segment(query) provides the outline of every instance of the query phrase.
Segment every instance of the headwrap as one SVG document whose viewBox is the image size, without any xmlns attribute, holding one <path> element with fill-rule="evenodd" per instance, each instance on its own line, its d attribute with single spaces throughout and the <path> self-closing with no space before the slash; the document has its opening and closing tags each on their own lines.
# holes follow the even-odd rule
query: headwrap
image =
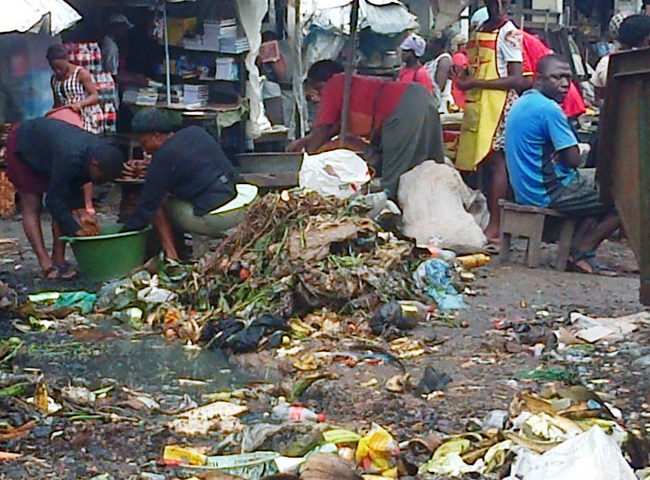
<svg viewBox="0 0 650 480">
<path fill-rule="evenodd" d="M 608 29 L 613 38 L 616 39 L 618 38 L 619 29 L 622 23 L 630 14 L 628 13 L 618 13 L 613 15 L 609 23 Z"/>
<path fill-rule="evenodd" d="M 643 15 L 630 15 L 622 22 L 618 31 L 618 39 L 619 43 L 627 47 L 634 48 L 638 47 L 650 34 L 650 17 Z"/>
<path fill-rule="evenodd" d="M 421 57 L 425 53 L 426 47 L 426 41 L 422 37 L 418 35 L 413 33 L 406 38 L 402 43 L 400 48 L 404 51 L 413 51 L 416 57 Z"/>
</svg>

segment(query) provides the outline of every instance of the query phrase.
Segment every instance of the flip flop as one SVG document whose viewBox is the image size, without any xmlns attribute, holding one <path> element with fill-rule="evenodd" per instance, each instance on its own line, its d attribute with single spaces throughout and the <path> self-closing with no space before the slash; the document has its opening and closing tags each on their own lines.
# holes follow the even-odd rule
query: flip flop
<svg viewBox="0 0 650 480">
<path fill-rule="evenodd" d="M 610 277 L 618 277 L 617 273 L 604 267 L 597 262 L 595 251 L 591 250 L 591 251 L 582 252 L 574 251 L 571 255 L 571 257 L 567 265 L 567 270 L 569 271 L 586 274 L 591 274 Z M 578 264 L 580 261 L 585 261 L 590 266 L 591 270 L 588 270 Z"/>
<path fill-rule="evenodd" d="M 56 266 L 54 266 L 54 265 L 47 269 L 42 271 L 39 275 L 40 278 L 47 280 L 52 280 L 50 281 L 59 280 L 60 278 L 60 273 Z"/>
<path fill-rule="evenodd" d="M 79 274 L 72 265 L 67 262 L 57 265 L 53 267 L 58 273 L 58 278 L 62 280 L 70 280 L 75 278 Z"/>
</svg>

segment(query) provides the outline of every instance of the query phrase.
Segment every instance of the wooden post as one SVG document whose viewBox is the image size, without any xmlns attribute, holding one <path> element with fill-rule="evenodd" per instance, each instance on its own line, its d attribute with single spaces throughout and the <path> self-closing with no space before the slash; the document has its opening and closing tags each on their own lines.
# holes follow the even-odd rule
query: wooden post
<svg viewBox="0 0 650 480">
<path fill-rule="evenodd" d="M 352 5 L 350 19 L 350 34 L 347 55 L 347 63 L 345 69 L 344 89 L 341 118 L 341 125 L 339 137 L 339 142 L 341 146 L 345 145 L 348 136 L 349 124 L 349 116 L 350 102 L 352 83 L 352 78 L 356 54 L 356 38 L 359 9 L 359 0 L 353 0 Z"/>
</svg>

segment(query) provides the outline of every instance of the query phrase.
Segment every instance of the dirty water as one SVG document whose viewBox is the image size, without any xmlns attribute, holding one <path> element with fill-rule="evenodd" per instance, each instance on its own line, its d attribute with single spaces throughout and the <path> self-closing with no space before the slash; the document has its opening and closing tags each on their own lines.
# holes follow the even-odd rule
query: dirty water
<svg viewBox="0 0 650 480">
<path fill-rule="evenodd" d="M 13 361 L 14 369 L 47 373 L 48 378 L 62 382 L 69 382 L 95 388 L 108 384 L 127 385 L 132 388 L 148 391 L 162 390 L 166 393 L 187 393 L 193 390 L 222 390 L 236 388 L 253 381 L 272 381 L 272 372 L 259 372 L 255 374 L 231 364 L 225 354 L 216 351 L 187 348 L 177 342 L 168 342 L 156 334 L 140 334 L 116 330 L 114 326 L 97 330 L 76 332 L 72 334 L 53 332 L 26 334 L 18 337 L 25 341 L 25 346 Z"/>
</svg>

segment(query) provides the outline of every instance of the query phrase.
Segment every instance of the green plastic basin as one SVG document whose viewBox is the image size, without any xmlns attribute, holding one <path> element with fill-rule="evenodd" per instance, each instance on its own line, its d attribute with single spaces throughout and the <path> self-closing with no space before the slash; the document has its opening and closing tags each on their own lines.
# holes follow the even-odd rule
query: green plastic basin
<svg viewBox="0 0 650 480">
<path fill-rule="evenodd" d="M 152 227 L 150 226 L 143 230 L 117 233 L 123 226 L 119 224 L 107 224 L 100 228 L 100 235 L 89 237 L 61 237 L 65 242 L 70 243 L 78 264 L 79 270 L 85 277 L 97 281 L 107 281 L 123 277 L 145 262 L 147 236 Z"/>
</svg>

